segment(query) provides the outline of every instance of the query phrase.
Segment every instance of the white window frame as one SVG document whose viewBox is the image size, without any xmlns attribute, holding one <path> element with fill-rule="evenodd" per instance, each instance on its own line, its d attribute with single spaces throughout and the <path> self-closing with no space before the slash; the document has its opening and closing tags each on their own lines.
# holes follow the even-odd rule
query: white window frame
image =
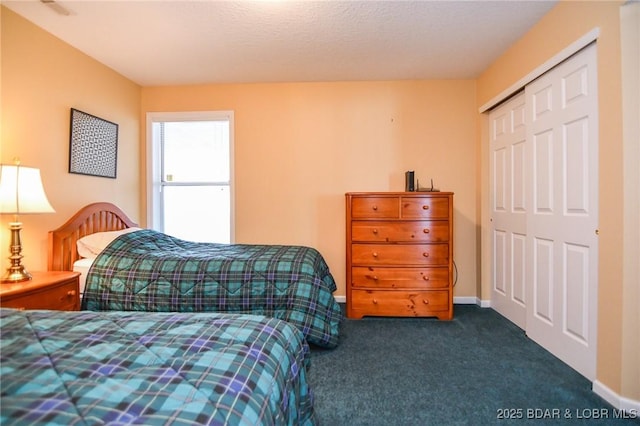
<svg viewBox="0 0 640 426">
<path fill-rule="evenodd" d="M 230 242 L 235 243 L 235 211 L 234 134 L 234 111 L 197 111 L 195 112 L 150 112 L 146 114 L 146 157 L 147 179 L 147 227 L 153 229 L 161 229 L 161 199 L 160 195 L 162 175 L 161 160 L 161 148 L 159 140 L 154 140 L 153 129 L 153 124 L 161 122 L 196 121 L 212 121 L 229 120 L 229 161 L 230 173 L 229 180 L 230 202 Z"/>
</svg>

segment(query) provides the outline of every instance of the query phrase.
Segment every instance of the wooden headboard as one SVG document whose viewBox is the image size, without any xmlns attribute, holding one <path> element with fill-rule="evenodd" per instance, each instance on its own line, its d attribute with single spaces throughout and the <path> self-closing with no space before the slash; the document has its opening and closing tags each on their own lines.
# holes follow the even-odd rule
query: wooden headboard
<svg viewBox="0 0 640 426">
<path fill-rule="evenodd" d="M 119 208 L 111 203 L 103 202 L 98 202 L 86 206 L 81 209 L 62 226 L 48 233 L 48 271 L 72 271 L 74 262 L 80 258 L 77 251 L 77 241 L 84 236 L 99 232 L 119 230 L 139 226 L 134 222 Z"/>
</svg>

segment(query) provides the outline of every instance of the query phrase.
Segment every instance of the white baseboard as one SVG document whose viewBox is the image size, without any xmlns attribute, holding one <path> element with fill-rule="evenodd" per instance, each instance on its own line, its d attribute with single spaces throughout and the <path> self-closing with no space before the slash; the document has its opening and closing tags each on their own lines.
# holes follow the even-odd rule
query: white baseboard
<svg viewBox="0 0 640 426">
<path fill-rule="evenodd" d="M 623 397 L 619 395 L 601 382 L 597 380 L 593 382 L 592 389 L 594 393 L 595 393 L 611 404 L 614 408 L 625 411 L 629 416 L 629 418 L 635 419 L 640 418 L 640 401 L 638 401 Z"/>
<path fill-rule="evenodd" d="M 475 297 L 455 296 L 453 302 L 455 304 L 478 304 L 478 299 Z"/>
<path fill-rule="evenodd" d="M 346 303 L 346 296 L 342 295 L 344 296 L 334 296 L 335 300 L 339 303 Z"/>
<path fill-rule="evenodd" d="M 491 308 L 491 300 L 480 300 L 479 298 L 479 306 L 481 306 L 483 308 Z"/>
<path fill-rule="evenodd" d="M 454 297 L 454 304 L 474 304 L 479 306 L 483 308 L 487 308 L 491 307 L 491 305 L 490 300 L 482 300 L 476 297 L 471 296 L 463 297 L 465 296 L 460 296 L 458 297 Z"/>
</svg>

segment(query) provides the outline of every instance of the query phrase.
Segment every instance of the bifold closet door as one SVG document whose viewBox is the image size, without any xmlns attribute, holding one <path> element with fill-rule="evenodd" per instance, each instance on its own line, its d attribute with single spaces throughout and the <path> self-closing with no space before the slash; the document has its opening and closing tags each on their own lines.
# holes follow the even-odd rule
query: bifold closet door
<svg viewBox="0 0 640 426">
<path fill-rule="evenodd" d="M 596 45 L 592 44 L 526 86 L 525 91 L 500 105 L 490 113 L 490 190 L 492 253 L 492 307 L 526 331 L 528 336 L 589 379 L 595 379 L 596 357 L 598 264 L 598 118 Z"/>
<path fill-rule="evenodd" d="M 592 44 L 545 74 L 526 87 L 528 157 L 530 161 L 532 182 L 531 207 L 527 216 L 527 233 L 530 240 L 532 268 L 529 277 L 526 333 L 533 339 L 589 379 L 595 379 L 596 357 L 598 261 L 598 118 L 596 44 Z"/>
<path fill-rule="evenodd" d="M 490 112 L 490 149 L 491 219 L 492 257 L 492 283 L 491 305 L 498 312 L 523 329 L 526 327 L 526 266 L 527 251 L 526 240 L 527 224 L 526 219 L 527 211 L 526 194 L 530 190 L 527 175 L 525 108 L 525 94 L 522 92 Z"/>
</svg>

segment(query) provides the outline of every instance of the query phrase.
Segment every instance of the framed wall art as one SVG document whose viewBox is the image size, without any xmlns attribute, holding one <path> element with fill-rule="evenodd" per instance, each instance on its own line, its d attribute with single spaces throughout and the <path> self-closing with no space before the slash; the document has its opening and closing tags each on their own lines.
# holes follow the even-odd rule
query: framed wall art
<svg viewBox="0 0 640 426">
<path fill-rule="evenodd" d="M 118 124 L 108 121 L 87 113 L 71 108 L 70 131 L 69 172 L 79 174 L 112 178 L 116 179 L 117 166 Z"/>
</svg>

